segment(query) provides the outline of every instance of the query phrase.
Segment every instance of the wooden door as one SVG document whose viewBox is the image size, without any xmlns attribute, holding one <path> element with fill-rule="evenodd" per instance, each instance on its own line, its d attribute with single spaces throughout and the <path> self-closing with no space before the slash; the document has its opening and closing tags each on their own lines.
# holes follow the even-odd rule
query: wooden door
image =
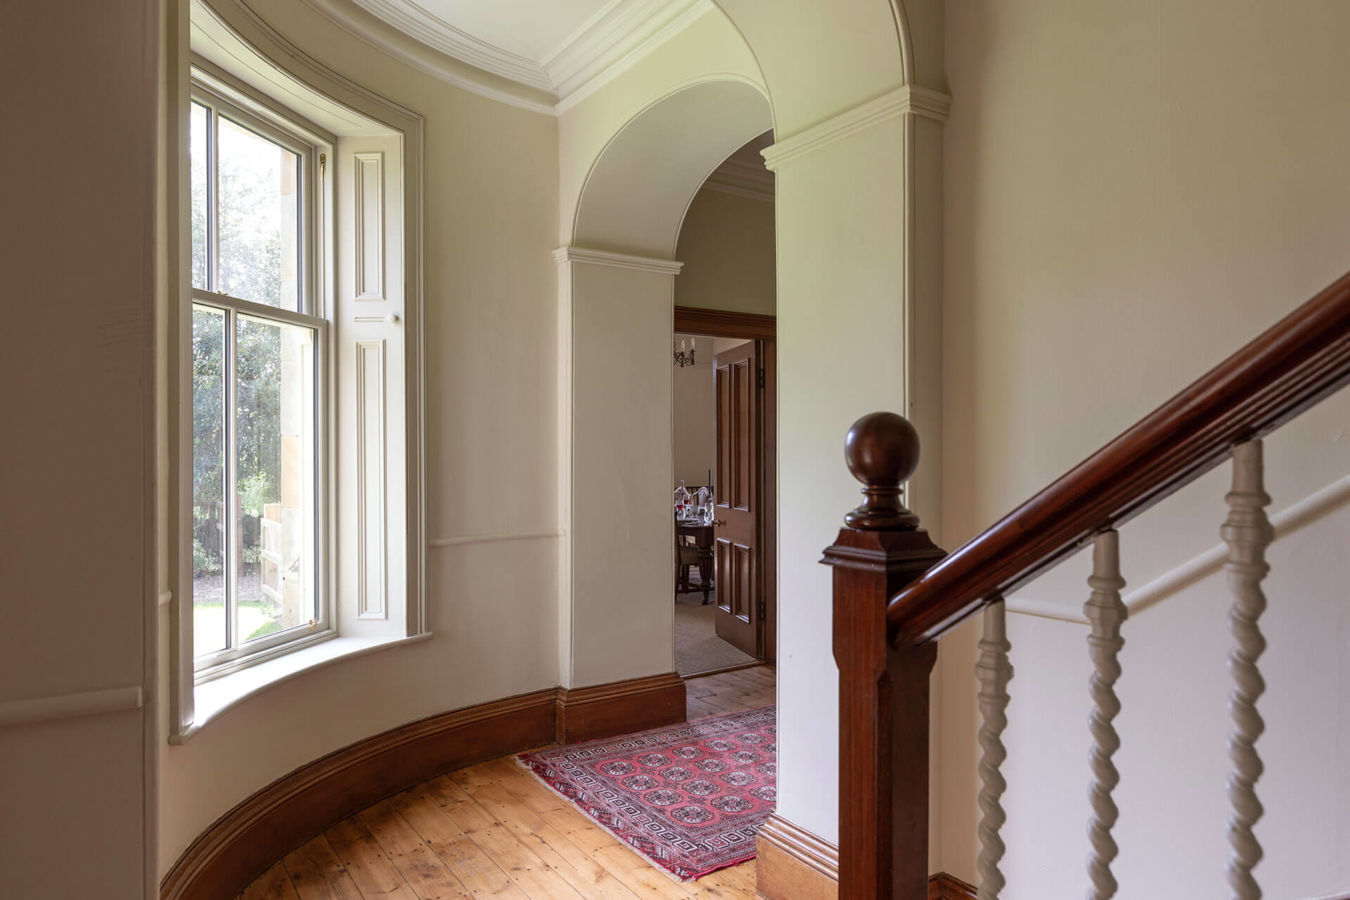
<svg viewBox="0 0 1350 900">
<path fill-rule="evenodd" d="M 763 583 L 759 536 L 761 512 L 761 471 L 760 368 L 757 342 L 752 341 L 716 355 L 715 362 L 717 455 L 715 476 L 716 512 L 714 527 L 717 608 L 715 617 L 717 635 L 753 657 L 762 657 L 761 634 Z"/>
</svg>

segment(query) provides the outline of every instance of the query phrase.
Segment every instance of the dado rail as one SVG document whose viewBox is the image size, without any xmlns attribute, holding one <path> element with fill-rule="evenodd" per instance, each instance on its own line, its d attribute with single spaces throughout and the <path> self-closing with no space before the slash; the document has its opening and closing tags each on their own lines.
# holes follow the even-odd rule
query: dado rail
<svg viewBox="0 0 1350 900">
<path fill-rule="evenodd" d="M 1346 275 L 987 530 L 949 555 L 933 544 L 901 500 L 901 486 L 918 465 L 919 437 L 905 418 L 878 412 L 858 420 L 846 438 L 846 460 L 864 486 L 864 503 L 845 517 L 846 524 L 823 560 L 834 569 L 834 651 L 840 674 L 840 896 L 846 900 L 921 900 L 927 896 L 929 801 L 929 680 L 938 638 L 966 618 L 985 609 L 977 666 L 981 715 L 979 898 L 993 900 L 1002 892 L 1004 728 L 1012 674 L 1002 598 L 1089 542 L 1095 544 L 1086 617 L 1090 624 L 1091 768 L 1090 897 L 1105 900 L 1117 892 L 1111 868 L 1117 849 L 1111 835 L 1117 812 L 1111 793 L 1119 780 L 1111 757 L 1121 743 L 1112 723 L 1120 707 L 1115 691 L 1125 607 L 1121 600 L 1116 527 L 1230 458 L 1233 482 L 1221 534 L 1229 549 L 1225 567 L 1232 590 L 1231 716 L 1227 877 L 1230 897 L 1246 900 L 1262 896 L 1252 870 L 1263 854 L 1252 827 L 1262 813 L 1255 786 L 1262 768 L 1257 742 L 1264 726 L 1255 704 L 1264 687 L 1258 664 L 1265 643 L 1258 622 L 1267 603 L 1261 587 L 1272 530 L 1265 513 L 1261 438 L 1350 381 L 1350 280 Z"/>
</svg>

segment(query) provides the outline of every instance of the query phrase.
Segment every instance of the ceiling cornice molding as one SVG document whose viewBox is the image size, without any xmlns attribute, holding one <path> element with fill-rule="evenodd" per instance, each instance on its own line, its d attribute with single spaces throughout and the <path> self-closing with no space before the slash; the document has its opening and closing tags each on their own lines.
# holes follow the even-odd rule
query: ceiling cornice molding
<svg viewBox="0 0 1350 900">
<path fill-rule="evenodd" d="M 559 263 L 567 262 L 580 263 L 632 270 L 653 272 L 666 275 L 677 275 L 683 266 L 682 262 L 666 259 L 627 254 L 575 246 L 565 246 L 553 250 L 553 258 Z"/>
<path fill-rule="evenodd" d="M 538 61 L 501 48 L 451 25 L 410 0 L 303 0 L 307 5 L 353 36 L 427 74 L 474 93 L 537 112 L 558 115 L 613 79 L 714 8 L 713 0 L 613 0 Z"/>
<path fill-rule="evenodd" d="M 531 87 L 509 78 L 497 75 L 441 51 L 411 36 L 350 0 L 303 0 L 307 5 L 345 32 L 421 72 L 465 90 L 509 105 L 555 116 L 556 99 L 550 90 Z"/>
<path fill-rule="evenodd" d="M 537 62 L 525 56 L 508 51 L 457 28 L 424 9 L 412 0 L 354 0 L 358 5 L 403 32 L 447 55 L 494 74 L 541 90 L 552 91 L 553 86 L 548 75 Z"/>
<path fill-rule="evenodd" d="M 790 160 L 807 154 L 885 122 L 909 114 L 945 123 L 952 98 L 943 92 L 917 86 L 904 85 L 887 93 L 860 104 L 833 117 L 781 140 L 762 151 L 768 170 L 775 170 Z"/>
<path fill-rule="evenodd" d="M 605 8 L 543 58 L 542 64 L 559 96 L 558 112 L 563 112 L 626 70 L 714 8 L 713 0 L 618 0 Z"/>
<path fill-rule="evenodd" d="M 706 189 L 773 203 L 775 197 L 775 176 L 763 164 L 735 158 L 731 158 L 714 170 L 702 187 Z"/>
</svg>

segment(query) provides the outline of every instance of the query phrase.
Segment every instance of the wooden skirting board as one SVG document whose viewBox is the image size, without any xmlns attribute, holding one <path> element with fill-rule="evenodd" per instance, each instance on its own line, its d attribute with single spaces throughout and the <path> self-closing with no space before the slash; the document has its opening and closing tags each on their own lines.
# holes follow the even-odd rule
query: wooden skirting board
<svg viewBox="0 0 1350 900">
<path fill-rule="evenodd" d="M 281 857 L 339 821 L 413 785 L 458 768 L 540 746 L 606 737 L 680 722 L 685 719 L 685 685 L 676 673 L 576 689 L 552 688 L 449 712 L 413 722 L 349 745 L 300 768 L 266 786 L 223 815 L 188 847 L 160 883 L 160 900 L 230 900 Z"/>
<path fill-rule="evenodd" d="M 558 688 L 556 738 L 559 743 L 572 743 L 639 731 L 679 722 L 685 720 L 686 692 L 684 681 L 675 672 L 663 675 L 576 689 Z"/>
<path fill-rule="evenodd" d="M 761 829 L 757 841 L 757 889 L 763 900 L 838 900 L 838 851 L 834 845 L 773 813 Z M 976 900 L 976 888 L 944 872 L 930 877 L 928 884 L 928 900 Z"/>
</svg>

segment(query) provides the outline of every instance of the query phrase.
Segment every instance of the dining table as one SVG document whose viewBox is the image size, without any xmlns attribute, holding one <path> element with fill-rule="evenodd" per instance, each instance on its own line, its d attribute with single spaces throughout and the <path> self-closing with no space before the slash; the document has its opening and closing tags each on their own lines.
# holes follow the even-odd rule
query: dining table
<svg viewBox="0 0 1350 900">
<path fill-rule="evenodd" d="M 714 525 L 698 519 L 682 519 L 677 517 L 675 521 L 677 540 L 687 537 L 692 538 L 698 553 L 697 565 L 700 577 L 700 583 L 704 605 L 710 601 L 710 590 L 713 585 L 713 559 Z"/>
</svg>

